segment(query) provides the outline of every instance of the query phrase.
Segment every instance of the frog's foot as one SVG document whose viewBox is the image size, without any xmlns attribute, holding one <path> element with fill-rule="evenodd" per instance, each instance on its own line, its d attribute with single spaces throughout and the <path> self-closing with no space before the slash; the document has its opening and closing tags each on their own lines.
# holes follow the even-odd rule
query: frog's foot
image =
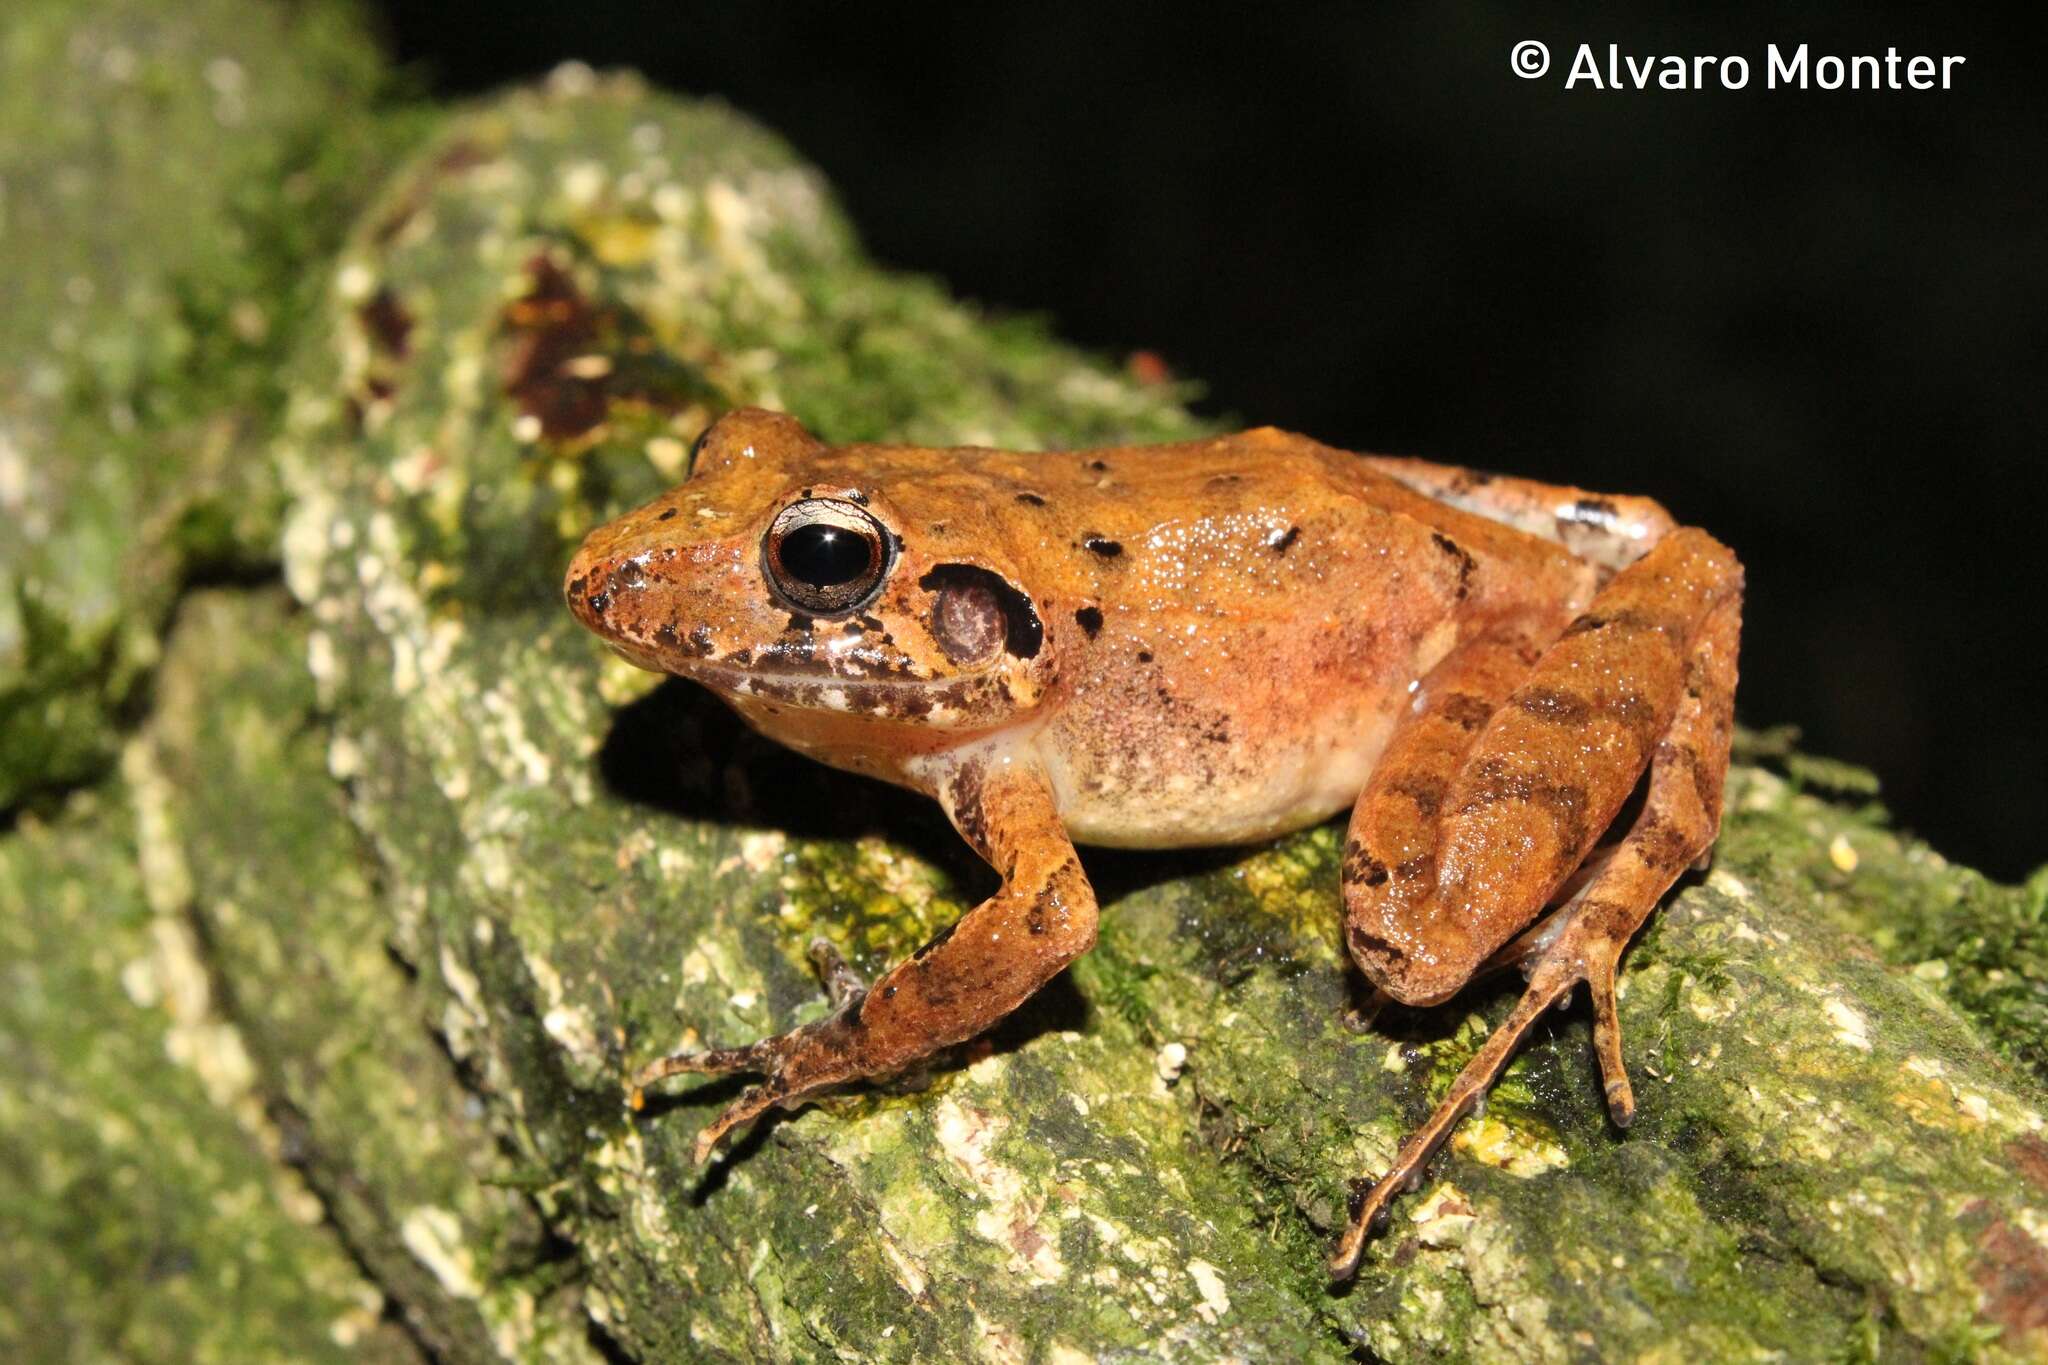
<svg viewBox="0 0 2048 1365">
<path fill-rule="evenodd" d="M 1347 1280 L 1356 1272 L 1366 1238 L 1376 1229 L 1392 1199 L 1418 1185 L 1428 1159 L 1468 1110 L 1480 1103 L 1531 1027 L 1550 1006 L 1568 998 L 1579 977 L 1557 958 L 1547 955 L 1532 974 L 1529 986 L 1513 1013 L 1491 1035 L 1455 1079 L 1448 1093 L 1426 1122 L 1407 1139 L 1390 1167 L 1353 1208 L 1350 1223 L 1328 1261 L 1332 1279 Z"/>
<path fill-rule="evenodd" d="M 629 1083 L 629 1104 L 635 1109 L 642 1107 L 644 1088 L 677 1074 L 722 1075 L 740 1073 L 762 1073 L 771 1079 L 747 1091 L 699 1134 L 695 1158 L 701 1163 L 727 1132 L 777 1104 L 787 1104 L 836 1082 L 832 1079 L 815 1079 L 801 1090 L 793 1090 L 784 1078 L 793 1059 L 819 1053 L 830 1055 L 833 1050 L 826 1042 L 827 1035 L 852 1031 L 845 1020 L 856 1017 L 867 985 L 828 939 L 817 937 L 807 952 L 833 1007 L 835 1015 L 819 1023 L 741 1047 L 708 1049 L 670 1055 L 645 1066 Z M 820 1058 L 811 1056 L 808 1069 L 816 1072 Z M 859 1074 L 849 1066 L 843 1080 Z"/>
<path fill-rule="evenodd" d="M 724 1075 L 739 1073 L 762 1074 L 765 1081 L 746 1090 L 698 1134 L 693 1157 L 701 1165 L 730 1131 L 777 1106 L 792 1107 L 823 1090 L 870 1073 L 858 1050 L 862 996 L 855 995 L 830 1017 L 749 1045 L 674 1054 L 649 1064 L 631 1079 L 631 1093 L 636 1101 L 644 1088 L 678 1074 Z"/>
<path fill-rule="evenodd" d="M 676 1074 L 759 1073 L 766 1079 L 740 1096 L 698 1134 L 695 1151 L 701 1163 L 728 1132 L 774 1107 L 793 1108 L 829 1088 L 866 1078 L 901 1076 L 938 1051 L 983 1033 L 1094 943 L 1097 907 L 1041 772 L 1022 764 L 989 765 L 977 756 L 946 776 L 939 795 L 955 823 L 1004 878 L 1000 890 L 866 988 L 829 945 L 813 942 L 810 951 L 838 1008 L 829 1018 L 747 1046 L 678 1054 L 652 1063 L 633 1079 L 633 1091 Z"/>
<path fill-rule="evenodd" d="M 1628 936 L 1615 940 L 1616 925 L 1600 902 L 1573 904 L 1517 942 L 1520 960 L 1528 964 L 1529 984 L 1515 1008 L 1465 1066 L 1429 1119 L 1406 1140 L 1389 1169 L 1374 1183 L 1354 1209 L 1349 1227 L 1328 1261 L 1333 1278 L 1348 1279 L 1355 1272 L 1366 1241 L 1395 1197 L 1418 1186 L 1426 1163 L 1464 1115 L 1479 1107 L 1531 1028 L 1550 1007 L 1568 1005 L 1578 982 L 1588 983 L 1593 1001 L 1595 1045 L 1612 1119 L 1624 1128 L 1634 1119 L 1633 1096 L 1623 1063 L 1614 985 L 1619 956 Z"/>
</svg>

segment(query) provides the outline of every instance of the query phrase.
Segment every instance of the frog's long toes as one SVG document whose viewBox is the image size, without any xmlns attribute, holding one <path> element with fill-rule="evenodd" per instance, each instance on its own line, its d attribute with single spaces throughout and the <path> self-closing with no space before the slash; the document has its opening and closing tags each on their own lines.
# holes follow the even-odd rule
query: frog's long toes
<svg viewBox="0 0 2048 1365">
<path fill-rule="evenodd" d="M 1595 1052 L 1612 1121 L 1620 1128 L 1629 1127 L 1635 1115 L 1635 1102 L 1623 1055 L 1615 985 L 1615 973 L 1619 950 L 1610 946 L 1588 963 L 1587 978 L 1593 1005 Z"/>
<path fill-rule="evenodd" d="M 673 1054 L 650 1063 L 632 1078 L 631 1088 L 637 1091 L 666 1078 L 680 1074 L 721 1075 L 746 1071 L 764 1071 L 773 1064 L 763 1042 L 741 1047 L 709 1049 Z"/>
<path fill-rule="evenodd" d="M 1332 1281 L 1347 1281 L 1355 1275 L 1363 1255 L 1365 1243 L 1380 1231 L 1386 1220 L 1391 1201 L 1400 1191 L 1402 1169 L 1398 1166 L 1377 1181 L 1351 1211 L 1349 1224 L 1327 1260 L 1327 1269 Z"/>
<path fill-rule="evenodd" d="M 704 1164 L 729 1131 L 756 1117 L 775 1104 L 780 1096 L 780 1089 L 771 1084 L 751 1087 L 722 1111 L 698 1133 L 693 1149 L 693 1159 L 698 1166 Z"/>
</svg>

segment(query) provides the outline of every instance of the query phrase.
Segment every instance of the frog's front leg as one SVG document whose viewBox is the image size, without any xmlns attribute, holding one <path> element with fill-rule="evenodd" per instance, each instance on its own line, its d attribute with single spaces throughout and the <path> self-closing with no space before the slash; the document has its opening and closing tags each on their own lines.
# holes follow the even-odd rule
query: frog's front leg
<svg viewBox="0 0 2048 1365">
<path fill-rule="evenodd" d="M 702 1162 L 729 1131 L 774 1106 L 795 1107 L 826 1088 L 872 1076 L 895 1074 L 937 1051 L 980 1034 L 1013 1010 L 1095 942 L 1097 905 L 1041 772 L 1029 758 L 986 748 L 942 763 L 937 778 L 938 797 L 961 833 L 1002 877 L 1002 888 L 826 1019 L 744 1047 L 680 1054 L 654 1062 L 635 1079 L 636 1088 L 678 1073 L 762 1072 L 767 1079 L 745 1092 L 698 1134 L 695 1157 Z"/>
<path fill-rule="evenodd" d="M 1596 1048 L 1612 1114 L 1624 1126 L 1634 1115 L 1623 1064 L 1613 992 L 1621 952 L 1663 893 L 1716 836 L 1730 741 L 1742 570 L 1728 551 L 1703 533 L 1681 527 L 1611 581 L 1475 731 L 1464 751 L 1453 755 L 1443 721 L 1448 711 L 1478 717 L 1489 689 L 1436 695 L 1390 746 L 1355 810 L 1344 864 L 1348 947 L 1375 986 L 1408 1003 L 1436 1003 L 1454 992 L 1490 961 L 1510 960 L 1528 975 L 1528 990 L 1362 1201 L 1329 1264 L 1340 1279 L 1354 1273 L 1366 1235 L 1394 1195 L 1415 1183 L 1433 1150 L 1500 1074 L 1532 1023 L 1585 980 L 1593 997 Z M 1647 766 L 1652 773 L 1643 811 L 1628 832 L 1541 927 L 1510 943 L 1582 865 Z M 1481 678 L 1499 690 L 1500 672 L 1486 669 Z"/>
</svg>

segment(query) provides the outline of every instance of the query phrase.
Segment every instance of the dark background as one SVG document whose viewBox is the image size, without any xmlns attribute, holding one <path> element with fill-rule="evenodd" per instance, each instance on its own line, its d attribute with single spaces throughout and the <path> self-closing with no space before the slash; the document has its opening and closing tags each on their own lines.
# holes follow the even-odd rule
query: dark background
<svg viewBox="0 0 2048 1365">
<path fill-rule="evenodd" d="M 471 93 L 575 59 L 634 67 L 678 91 L 717 94 L 780 131 L 829 176 L 875 254 L 997 308 L 1047 313 L 1064 335 L 1114 355 L 1145 348 L 1206 385 L 1209 412 L 1293 428 L 1340 446 L 1407 452 L 1608 490 L 1647 493 L 1733 544 L 1750 568 L 1740 716 L 1751 725 L 1798 722 L 1810 748 L 1874 767 L 1899 818 L 1949 854 L 2011 879 L 2043 860 L 2048 807 L 2040 541 L 2048 347 L 2048 114 L 2041 37 L 1977 16 L 1878 7 L 1794 18 L 1765 5 L 1526 11 L 1469 5 L 1387 14 L 1330 8 L 776 5 L 386 0 L 390 44 L 436 95 Z M 1785 92 L 1763 88 L 1766 43 L 1820 52 L 1967 56 L 1950 92 Z M 1642 54 L 1741 53 L 1752 65 L 1745 91 L 1565 91 L 1563 75 L 1580 41 Z M 1507 55 L 1525 37 L 1548 42 L 1554 65 L 1544 80 L 1517 79 Z"/>
</svg>

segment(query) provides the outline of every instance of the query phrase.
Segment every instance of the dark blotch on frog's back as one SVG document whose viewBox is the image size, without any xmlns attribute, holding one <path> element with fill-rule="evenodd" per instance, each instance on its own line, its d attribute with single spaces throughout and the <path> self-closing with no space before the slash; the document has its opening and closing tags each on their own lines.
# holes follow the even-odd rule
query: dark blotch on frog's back
<svg viewBox="0 0 2048 1365">
<path fill-rule="evenodd" d="M 1440 532 L 1432 532 L 1432 540 L 1437 547 L 1457 562 L 1457 595 L 1461 600 L 1469 594 L 1471 577 L 1476 567 L 1476 563 L 1472 555 L 1454 540 Z"/>
<path fill-rule="evenodd" d="M 1122 555 L 1124 549 L 1120 543 L 1091 532 L 1083 537 L 1082 546 L 1090 552 L 1105 559 L 1113 559 Z"/>
<path fill-rule="evenodd" d="M 1091 639 L 1098 634 L 1103 624 L 1103 615 L 1099 609 L 1089 605 L 1076 611 L 1075 618 L 1077 622 Z"/>
</svg>

